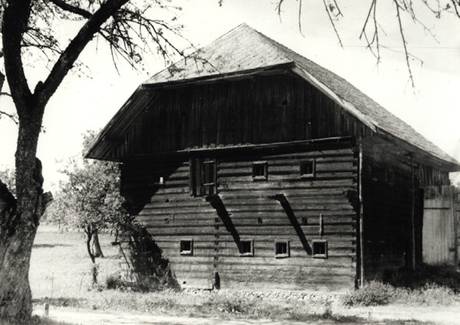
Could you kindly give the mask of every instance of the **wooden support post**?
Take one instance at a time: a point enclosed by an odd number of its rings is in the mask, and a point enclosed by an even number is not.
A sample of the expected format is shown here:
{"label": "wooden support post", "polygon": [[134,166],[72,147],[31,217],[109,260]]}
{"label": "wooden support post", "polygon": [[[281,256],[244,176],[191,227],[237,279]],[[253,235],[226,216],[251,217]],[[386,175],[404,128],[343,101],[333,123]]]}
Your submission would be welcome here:
{"label": "wooden support post", "polygon": [[214,195],[210,195],[206,197],[206,199],[216,211],[218,215],[222,221],[227,230],[232,236],[240,252],[242,252],[241,247],[240,241],[240,237],[231,219],[229,214],[224,205],[219,195],[215,194]]}
{"label": "wooden support post", "polygon": [[307,239],[299,223],[289,202],[284,194],[277,194],[273,196],[268,197],[271,199],[277,200],[281,205],[285,211],[300,240],[305,251],[310,255],[312,255],[312,249],[309,244]]}
{"label": "wooden support post", "polygon": [[415,270],[416,266],[416,243],[415,220],[416,206],[415,208],[416,202],[415,177],[415,166],[413,161],[413,157],[414,156],[410,155],[411,181],[411,266],[412,270]]}
{"label": "wooden support post", "polygon": [[363,183],[363,151],[362,138],[358,138],[358,196],[359,200],[358,221],[359,235],[357,248],[358,260],[358,264],[357,269],[358,273],[358,287],[363,287],[364,283],[364,246],[363,223],[363,189],[362,191]]}
{"label": "wooden support post", "polygon": [[322,238],[324,231],[323,220],[323,216],[321,213],[319,216],[319,236],[321,236]]}
{"label": "wooden support post", "polygon": [[457,215],[458,213],[459,207],[457,198],[458,198],[457,190],[454,186],[450,186],[450,196],[451,208],[453,224],[454,240],[454,262],[456,267],[459,267],[459,247],[458,238],[459,234],[458,232],[459,228],[458,222],[460,222]]}

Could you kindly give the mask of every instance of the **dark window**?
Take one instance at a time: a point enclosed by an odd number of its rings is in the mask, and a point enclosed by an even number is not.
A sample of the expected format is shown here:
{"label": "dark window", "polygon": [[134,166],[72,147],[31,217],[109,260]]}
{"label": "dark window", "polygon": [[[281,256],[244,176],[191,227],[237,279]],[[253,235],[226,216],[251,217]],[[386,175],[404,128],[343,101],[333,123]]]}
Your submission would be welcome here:
{"label": "dark window", "polygon": [[267,162],[254,162],[253,164],[252,175],[254,180],[266,180],[268,177],[268,166]]}
{"label": "dark window", "polygon": [[180,243],[180,254],[183,255],[193,255],[193,241],[191,240],[181,240]]}
{"label": "dark window", "polygon": [[313,257],[320,258],[327,258],[328,256],[328,248],[327,241],[325,240],[314,240],[312,241]]}
{"label": "dark window", "polygon": [[240,242],[240,246],[239,248],[241,257],[242,256],[252,256],[254,255],[253,242],[252,240],[241,240]]}
{"label": "dark window", "polygon": [[199,196],[212,195],[217,193],[217,175],[216,160],[206,160],[192,159],[190,165],[190,186],[191,194],[195,196]]}
{"label": "dark window", "polygon": [[313,160],[301,160],[300,163],[299,168],[300,166],[300,176],[303,177],[314,177],[315,175],[315,161]]}
{"label": "dark window", "polygon": [[289,251],[289,242],[287,241],[275,241],[275,257],[278,258],[289,257],[290,252]]}

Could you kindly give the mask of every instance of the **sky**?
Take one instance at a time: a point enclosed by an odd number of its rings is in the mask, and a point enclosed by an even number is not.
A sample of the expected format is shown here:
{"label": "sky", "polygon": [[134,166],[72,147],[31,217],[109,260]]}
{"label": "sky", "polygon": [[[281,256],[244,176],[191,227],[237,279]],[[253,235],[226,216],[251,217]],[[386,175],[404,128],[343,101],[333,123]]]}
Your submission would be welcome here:
{"label": "sky", "polygon": [[[409,49],[419,60],[411,60],[415,82],[415,89],[410,84],[394,9],[389,0],[378,7],[378,13],[384,32],[381,36],[382,43],[388,47],[382,50],[382,60],[379,65],[358,37],[367,12],[369,0],[339,0],[344,17],[336,22],[344,45],[340,47],[323,7],[322,1],[304,1],[301,21],[303,33],[299,32],[297,16],[297,0],[285,0],[281,18],[275,13],[275,0],[224,0],[221,8],[216,0],[176,0],[182,7],[177,20],[184,25],[183,34],[197,47],[205,45],[243,22],[346,79],[387,109],[407,122],[422,134],[452,156],[460,160],[460,110],[458,96],[460,89],[460,20],[448,15],[436,20],[423,8],[417,8],[418,17],[431,29],[437,40],[421,27],[409,22],[406,29]],[[140,83],[156,72],[164,68],[164,62],[159,56],[151,54],[144,70],[134,70],[121,61],[115,70],[105,45],[94,41],[83,53],[81,57],[83,68],[68,75],[61,86],[49,102],[44,119],[45,132],[41,134],[37,156],[42,160],[45,180],[45,188],[54,190],[64,177],[61,173],[69,159],[81,156],[82,136],[87,130],[99,130],[107,123]],[[3,118],[0,122],[0,169],[13,167],[17,128],[11,121]],[[31,85],[44,78],[46,71],[43,62],[34,62],[25,68]],[[60,26],[60,33],[70,38],[76,31],[76,23]],[[12,105],[8,98],[1,97],[0,108],[12,111]],[[408,22],[410,17],[402,16]]]}

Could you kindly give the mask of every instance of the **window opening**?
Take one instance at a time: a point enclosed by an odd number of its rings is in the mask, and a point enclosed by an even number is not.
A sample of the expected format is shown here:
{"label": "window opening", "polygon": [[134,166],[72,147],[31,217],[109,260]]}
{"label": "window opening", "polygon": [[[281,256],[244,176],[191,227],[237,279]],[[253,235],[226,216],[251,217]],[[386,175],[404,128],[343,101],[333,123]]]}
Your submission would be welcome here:
{"label": "window opening", "polygon": [[312,243],[313,257],[318,258],[327,258],[328,256],[328,245],[326,240],[313,240]]}
{"label": "window opening", "polygon": [[315,161],[313,160],[301,160],[300,163],[299,168],[300,166],[300,176],[303,177],[314,177],[315,175]]}
{"label": "window opening", "polygon": [[183,255],[193,255],[193,241],[191,240],[181,240],[180,243],[180,254]]}
{"label": "window opening", "polygon": [[253,256],[254,254],[253,244],[253,240],[241,240],[239,245],[240,253],[241,256]]}
{"label": "window opening", "polygon": [[253,163],[252,172],[252,176],[254,180],[267,180],[268,176],[268,166],[267,162],[255,162]]}
{"label": "window opening", "polygon": [[190,165],[190,189],[191,195],[195,196],[199,196],[212,195],[217,193],[217,175],[216,160],[206,160],[192,159]]}
{"label": "window opening", "polygon": [[290,252],[289,247],[289,242],[287,241],[275,241],[275,257],[278,258],[289,257]]}

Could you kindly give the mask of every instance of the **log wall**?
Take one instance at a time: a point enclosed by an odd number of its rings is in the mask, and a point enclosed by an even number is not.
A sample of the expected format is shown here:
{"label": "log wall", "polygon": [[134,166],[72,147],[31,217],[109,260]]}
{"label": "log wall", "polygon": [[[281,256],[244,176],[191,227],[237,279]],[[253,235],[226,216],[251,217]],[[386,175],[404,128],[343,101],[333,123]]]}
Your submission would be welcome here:
{"label": "log wall", "polygon": [[[138,214],[137,220],[146,226],[172,265],[179,282],[184,287],[198,287],[211,288],[218,273],[221,288],[245,287],[299,289],[326,289],[353,288],[356,278],[356,213],[350,201],[351,193],[357,193],[357,158],[350,144],[339,148],[323,150],[307,149],[300,152],[268,153],[249,153],[245,155],[214,155],[208,152],[207,157],[217,160],[217,188],[219,197],[229,215],[234,228],[240,240],[254,240],[254,256],[240,256],[235,239],[222,219],[205,197],[191,197],[189,186],[189,164],[187,158],[175,163],[164,161],[140,161],[123,164],[122,191],[125,197],[139,197],[139,192],[148,192],[151,198]],[[328,258],[314,258],[302,241],[302,235],[311,247],[311,239],[326,239],[328,243]],[[316,160],[316,176],[306,179],[300,178],[299,161],[306,158]],[[260,181],[252,180],[252,161],[266,161],[268,166],[268,179]],[[290,248],[290,257],[275,258],[274,247],[275,240],[288,240]],[[180,239],[193,240],[193,256],[184,256],[179,253]],[[295,221],[290,220],[284,208],[273,196],[283,194],[294,214]],[[165,185],[146,184],[146,180],[154,174],[165,176]],[[292,223],[297,222],[301,231]],[[175,169],[171,170],[171,165],[176,165]]]}

